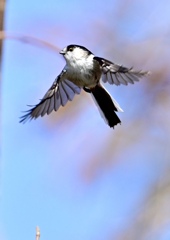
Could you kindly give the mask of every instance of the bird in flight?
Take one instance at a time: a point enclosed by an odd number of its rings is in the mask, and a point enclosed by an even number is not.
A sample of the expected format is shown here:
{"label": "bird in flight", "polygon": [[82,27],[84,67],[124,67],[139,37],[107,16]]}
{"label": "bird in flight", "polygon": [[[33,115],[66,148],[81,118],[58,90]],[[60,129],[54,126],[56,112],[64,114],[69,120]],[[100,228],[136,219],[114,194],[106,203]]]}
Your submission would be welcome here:
{"label": "bird in flight", "polygon": [[39,117],[39,116],[43,117],[45,114],[49,115],[53,110],[56,111],[58,110],[60,106],[65,106],[68,101],[72,101],[75,94],[80,94],[81,90],[82,89],[88,93],[90,93],[97,105],[102,116],[108,125],[112,128],[116,125],[121,122],[116,112],[121,112],[123,111],[119,105],[110,95],[101,83],[102,81],[105,83],[107,82],[111,84],[120,85],[134,84],[136,82],[142,77],[148,75],[148,72],[144,71],[136,71],[132,68],[128,68],[114,63],[110,61],[100,57],[95,56],[93,53],[83,46],[73,44],[69,45],[59,52],[63,55],[66,62],[66,64],[64,68],[54,81],[52,85],[38,104],[29,109],[25,115],[21,117],[20,123],[21,122],[25,123],[28,120],[35,119]]}

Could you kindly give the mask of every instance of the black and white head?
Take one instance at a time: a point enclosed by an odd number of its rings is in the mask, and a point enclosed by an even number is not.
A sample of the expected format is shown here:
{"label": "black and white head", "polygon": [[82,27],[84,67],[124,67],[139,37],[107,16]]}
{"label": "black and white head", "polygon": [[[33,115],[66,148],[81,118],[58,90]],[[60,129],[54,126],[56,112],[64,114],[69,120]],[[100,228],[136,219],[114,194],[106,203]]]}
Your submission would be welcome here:
{"label": "black and white head", "polygon": [[88,55],[93,55],[93,53],[83,46],[71,44],[72,45],[69,45],[60,51],[60,54],[62,54],[66,60],[70,62],[70,61],[81,60],[85,58],[87,58],[90,56]]}

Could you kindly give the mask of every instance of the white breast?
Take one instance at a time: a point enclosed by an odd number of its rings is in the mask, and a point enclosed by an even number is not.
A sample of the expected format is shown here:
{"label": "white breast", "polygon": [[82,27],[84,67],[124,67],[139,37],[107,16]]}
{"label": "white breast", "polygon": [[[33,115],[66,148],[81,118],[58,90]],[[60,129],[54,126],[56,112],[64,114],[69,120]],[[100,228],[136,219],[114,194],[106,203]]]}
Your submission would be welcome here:
{"label": "white breast", "polygon": [[93,55],[92,56],[90,55],[87,59],[83,58],[74,60],[67,62],[66,68],[67,72],[68,80],[72,81],[73,82],[80,87],[85,87],[83,86],[90,87],[90,86],[92,87],[96,85],[96,80],[94,68]]}

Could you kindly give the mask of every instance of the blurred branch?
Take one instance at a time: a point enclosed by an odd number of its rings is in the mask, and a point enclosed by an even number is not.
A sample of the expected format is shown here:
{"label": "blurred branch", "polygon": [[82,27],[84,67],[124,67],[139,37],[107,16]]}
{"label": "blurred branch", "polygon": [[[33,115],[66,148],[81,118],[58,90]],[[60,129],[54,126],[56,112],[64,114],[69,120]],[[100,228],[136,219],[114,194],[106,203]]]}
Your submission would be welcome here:
{"label": "blurred branch", "polygon": [[36,240],[40,240],[40,229],[37,225],[36,230]]}
{"label": "blurred branch", "polygon": [[[0,31],[3,31],[4,25],[4,16],[5,4],[5,0],[0,0]],[[2,80],[2,73],[1,75],[2,71],[2,53],[3,41],[0,41],[0,83]],[[1,109],[1,105],[0,103],[0,107]],[[1,84],[0,87],[1,89]]]}
{"label": "blurred branch", "polygon": [[50,49],[51,50],[57,52],[61,49],[56,46],[48,42],[41,39],[39,39],[35,37],[30,36],[26,36],[16,33],[8,33],[4,31],[0,31],[0,38],[1,40],[8,39],[16,40],[21,42],[27,44],[33,45],[38,47]]}
{"label": "blurred branch", "polygon": [[161,175],[161,178],[152,185],[150,190],[145,200],[142,205],[144,206],[138,210],[135,217],[132,217],[130,221],[132,222],[127,226],[127,228],[122,231],[122,228],[120,232],[117,236],[113,236],[109,239],[126,240],[134,240],[139,239],[137,240],[152,239],[160,239],[159,237],[166,228],[169,228],[170,222],[170,217],[169,219],[170,213],[169,203],[170,195],[170,168],[166,171],[165,175]]}
{"label": "blurred branch", "polygon": [[[3,31],[4,25],[4,16],[5,4],[5,0],[0,0],[0,31]],[[2,61],[2,41],[0,41],[0,65]]]}

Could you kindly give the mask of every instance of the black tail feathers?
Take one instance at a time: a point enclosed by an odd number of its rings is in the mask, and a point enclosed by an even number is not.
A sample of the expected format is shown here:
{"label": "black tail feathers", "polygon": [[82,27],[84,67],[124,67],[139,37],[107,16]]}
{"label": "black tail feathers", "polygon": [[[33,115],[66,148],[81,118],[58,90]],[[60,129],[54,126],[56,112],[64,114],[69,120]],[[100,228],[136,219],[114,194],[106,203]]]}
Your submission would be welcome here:
{"label": "black tail feathers", "polygon": [[95,88],[90,89],[90,91],[87,89],[83,89],[86,91],[91,93],[95,100],[99,108],[101,114],[104,118],[109,126],[114,128],[114,126],[121,122],[117,115],[116,115],[115,111],[123,111],[115,100],[111,98],[111,97],[107,91],[106,92],[105,88],[98,84]]}

